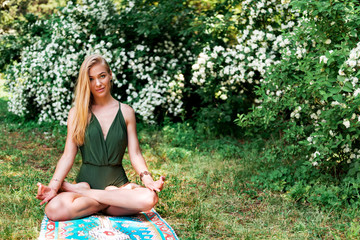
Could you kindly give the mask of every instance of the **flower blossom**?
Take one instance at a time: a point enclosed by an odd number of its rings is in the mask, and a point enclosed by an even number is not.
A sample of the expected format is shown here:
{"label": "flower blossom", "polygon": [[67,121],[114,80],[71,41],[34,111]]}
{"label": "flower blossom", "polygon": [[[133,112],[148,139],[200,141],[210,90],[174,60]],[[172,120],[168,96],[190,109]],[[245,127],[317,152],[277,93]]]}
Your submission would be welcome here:
{"label": "flower blossom", "polygon": [[354,91],[353,96],[356,97],[358,96],[360,92],[360,88],[358,88]]}
{"label": "flower blossom", "polygon": [[322,62],[326,64],[328,62],[328,58],[325,56],[320,56],[320,64]]}
{"label": "flower blossom", "polygon": [[343,121],[343,125],[347,128],[351,127],[350,126],[350,121],[348,119],[344,119]]}

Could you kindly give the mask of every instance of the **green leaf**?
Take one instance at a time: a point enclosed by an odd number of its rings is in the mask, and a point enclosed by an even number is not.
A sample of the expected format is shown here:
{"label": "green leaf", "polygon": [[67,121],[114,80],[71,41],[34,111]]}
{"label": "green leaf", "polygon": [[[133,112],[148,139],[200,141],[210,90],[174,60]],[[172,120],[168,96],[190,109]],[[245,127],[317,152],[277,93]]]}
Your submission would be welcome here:
{"label": "green leaf", "polygon": [[353,92],[353,87],[351,83],[350,82],[346,82],[344,86],[343,87],[343,91],[348,92]]}
{"label": "green leaf", "polygon": [[333,100],[337,101],[338,102],[343,102],[343,96],[339,94],[337,95],[332,96]]}
{"label": "green leaf", "polygon": [[341,88],[342,87],[336,86],[338,87],[333,87],[328,89],[329,92],[335,94],[340,92]]}
{"label": "green leaf", "polygon": [[344,82],[345,78],[345,76],[342,76],[338,75],[337,78],[338,81],[343,82]]}

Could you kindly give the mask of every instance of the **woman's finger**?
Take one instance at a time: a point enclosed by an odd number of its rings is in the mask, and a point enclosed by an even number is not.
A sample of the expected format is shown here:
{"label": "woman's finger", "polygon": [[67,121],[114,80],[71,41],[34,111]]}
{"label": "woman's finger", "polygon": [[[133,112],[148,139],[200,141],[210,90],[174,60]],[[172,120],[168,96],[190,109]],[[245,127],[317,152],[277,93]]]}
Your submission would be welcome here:
{"label": "woman's finger", "polygon": [[53,198],[52,196],[48,196],[39,204],[41,205],[48,202],[49,201]]}
{"label": "woman's finger", "polygon": [[160,192],[159,188],[155,187],[152,187],[151,190],[156,192]]}
{"label": "woman's finger", "polygon": [[42,194],[42,187],[41,183],[38,182],[37,185],[38,186],[38,190],[37,194],[38,196]]}
{"label": "woman's finger", "polygon": [[39,203],[41,204],[39,205],[44,205],[42,204],[47,203],[47,199],[45,199]]}
{"label": "woman's finger", "polygon": [[146,187],[152,191],[154,191],[158,192],[158,188],[155,187],[154,184],[150,184],[146,186]]}

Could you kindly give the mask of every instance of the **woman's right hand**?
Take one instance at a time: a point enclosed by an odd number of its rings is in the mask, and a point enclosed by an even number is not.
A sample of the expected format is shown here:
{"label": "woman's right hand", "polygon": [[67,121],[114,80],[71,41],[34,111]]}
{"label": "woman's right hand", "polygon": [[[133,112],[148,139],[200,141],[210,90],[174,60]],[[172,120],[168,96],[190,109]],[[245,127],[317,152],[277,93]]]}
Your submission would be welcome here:
{"label": "woman's right hand", "polygon": [[40,202],[40,206],[41,205],[48,202],[49,201],[57,195],[57,191],[54,189],[44,185],[40,183],[37,183],[38,189],[38,190],[36,198],[43,201]]}

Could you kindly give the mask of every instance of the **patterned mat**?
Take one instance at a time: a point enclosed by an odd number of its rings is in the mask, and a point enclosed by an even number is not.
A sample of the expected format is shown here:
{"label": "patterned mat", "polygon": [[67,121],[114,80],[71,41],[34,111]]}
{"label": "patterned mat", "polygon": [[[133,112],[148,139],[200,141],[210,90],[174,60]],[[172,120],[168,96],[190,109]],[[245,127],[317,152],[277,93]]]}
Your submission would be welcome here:
{"label": "patterned mat", "polygon": [[158,213],[154,210],[151,211],[132,216],[120,217],[113,217],[102,215],[94,215],[80,219],[68,221],[60,221],[56,222],[49,220],[45,215],[42,222],[39,240],[58,239],[73,239],[80,240],[84,239],[91,240],[106,240],[145,239],[150,239],[155,240],[159,239],[168,240],[174,240],[178,239],[174,231],[166,221],[162,219]]}

